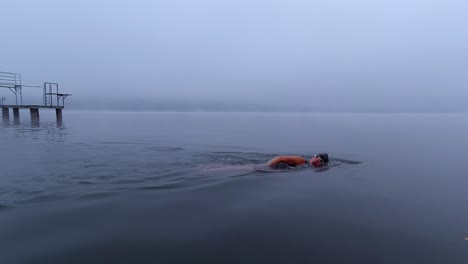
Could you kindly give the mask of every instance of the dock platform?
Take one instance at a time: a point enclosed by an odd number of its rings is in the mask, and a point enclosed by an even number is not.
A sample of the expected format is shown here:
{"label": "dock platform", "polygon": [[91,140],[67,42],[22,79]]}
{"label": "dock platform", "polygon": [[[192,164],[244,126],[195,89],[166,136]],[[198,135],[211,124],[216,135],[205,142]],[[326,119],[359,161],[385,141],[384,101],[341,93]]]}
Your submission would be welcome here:
{"label": "dock platform", "polygon": [[0,105],[1,108],[10,108],[15,109],[13,108],[22,109],[26,109],[35,108],[40,109],[38,108],[53,109],[64,109],[64,106],[54,106],[36,105]]}

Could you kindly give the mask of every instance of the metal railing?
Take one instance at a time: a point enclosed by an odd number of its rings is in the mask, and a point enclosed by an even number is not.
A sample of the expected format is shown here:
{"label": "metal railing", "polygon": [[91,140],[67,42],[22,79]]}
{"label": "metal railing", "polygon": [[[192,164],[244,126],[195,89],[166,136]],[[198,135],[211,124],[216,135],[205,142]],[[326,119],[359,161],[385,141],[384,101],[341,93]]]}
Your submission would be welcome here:
{"label": "metal railing", "polygon": [[8,72],[0,72],[0,86],[9,88],[13,88],[19,85],[20,87],[22,82],[21,78],[21,74]]}
{"label": "metal railing", "polygon": [[20,101],[22,105],[22,83],[21,74],[17,73],[7,72],[0,72],[0,88],[6,88],[10,90],[15,96],[15,101],[18,106],[18,95],[20,95]]}
{"label": "metal railing", "polygon": [[[58,106],[64,107],[64,103],[66,98],[72,94],[67,94],[59,93],[58,85],[57,83],[45,82],[43,86],[27,85],[23,85],[22,82],[21,74],[17,73],[7,72],[0,72],[0,88],[6,88],[10,90],[15,96],[15,101],[16,105],[23,105],[23,94],[22,87],[39,88],[43,88],[43,106],[47,106],[51,107]],[[0,102],[3,104],[4,99]]]}

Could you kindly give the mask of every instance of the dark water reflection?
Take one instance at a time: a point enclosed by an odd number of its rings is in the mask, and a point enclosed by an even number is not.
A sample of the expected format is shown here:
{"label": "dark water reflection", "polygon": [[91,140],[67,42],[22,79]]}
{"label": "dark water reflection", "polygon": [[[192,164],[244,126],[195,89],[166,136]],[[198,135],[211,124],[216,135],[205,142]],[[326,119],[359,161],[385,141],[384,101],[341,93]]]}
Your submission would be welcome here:
{"label": "dark water reflection", "polygon": [[[37,127],[26,120],[16,124],[4,124],[1,132],[0,221],[0,255],[3,263],[313,263],[466,263],[468,259],[468,212],[466,208],[468,180],[464,153],[467,149],[468,115],[263,114],[117,113],[65,113],[64,122],[59,126],[52,117],[43,116]],[[270,173],[252,171],[250,165],[263,163],[277,154],[297,154],[307,156],[323,151],[330,152],[331,157],[365,161],[365,164],[343,164],[321,172],[309,169]]]}
{"label": "dark water reflection", "polygon": [[[21,134],[25,132],[39,132],[48,131],[48,133],[52,134],[56,132],[60,132],[63,131],[63,122],[60,118],[54,122],[52,121],[40,121],[40,119],[34,119],[22,122],[18,119],[11,121],[8,119],[3,121],[2,125],[4,129],[3,133],[4,132],[11,134],[15,134],[17,133]],[[55,128],[55,131],[51,130]]]}

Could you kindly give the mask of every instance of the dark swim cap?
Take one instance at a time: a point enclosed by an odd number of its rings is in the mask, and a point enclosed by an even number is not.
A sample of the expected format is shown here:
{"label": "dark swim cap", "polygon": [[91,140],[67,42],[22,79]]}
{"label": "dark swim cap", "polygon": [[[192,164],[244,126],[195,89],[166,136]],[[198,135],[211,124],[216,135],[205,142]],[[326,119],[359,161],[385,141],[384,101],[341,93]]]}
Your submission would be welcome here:
{"label": "dark swim cap", "polygon": [[324,153],[319,153],[321,154],[316,154],[316,156],[320,157],[325,164],[329,162],[329,159],[328,154]]}

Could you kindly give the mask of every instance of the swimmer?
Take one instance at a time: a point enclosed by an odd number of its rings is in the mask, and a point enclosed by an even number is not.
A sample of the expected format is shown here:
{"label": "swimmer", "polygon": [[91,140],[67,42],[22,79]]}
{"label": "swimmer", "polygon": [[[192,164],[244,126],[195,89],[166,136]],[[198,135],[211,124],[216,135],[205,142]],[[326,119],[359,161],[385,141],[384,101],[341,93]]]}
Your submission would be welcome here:
{"label": "swimmer", "polygon": [[273,168],[284,168],[288,166],[296,167],[297,166],[304,166],[309,165],[315,167],[321,167],[328,164],[329,160],[328,154],[324,153],[314,155],[309,161],[308,160],[300,156],[279,156],[272,159],[267,163],[267,165]]}
{"label": "swimmer", "polygon": [[320,153],[315,155],[309,160],[301,156],[279,156],[275,157],[266,163],[258,164],[259,163],[251,164],[235,165],[237,164],[229,165],[216,164],[213,166],[201,168],[205,176],[208,173],[212,173],[215,175],[223,174],[232,177],[247,175],[253,172],[263,172],[267,173],[282,172],[292,170],[305,168],[309,166],[315,168],[316,173],[328,170],[333,167],[343,164],[355,165],[364,163],[360,161],[349,160],[337,158],[330,159],[327,153]]}

